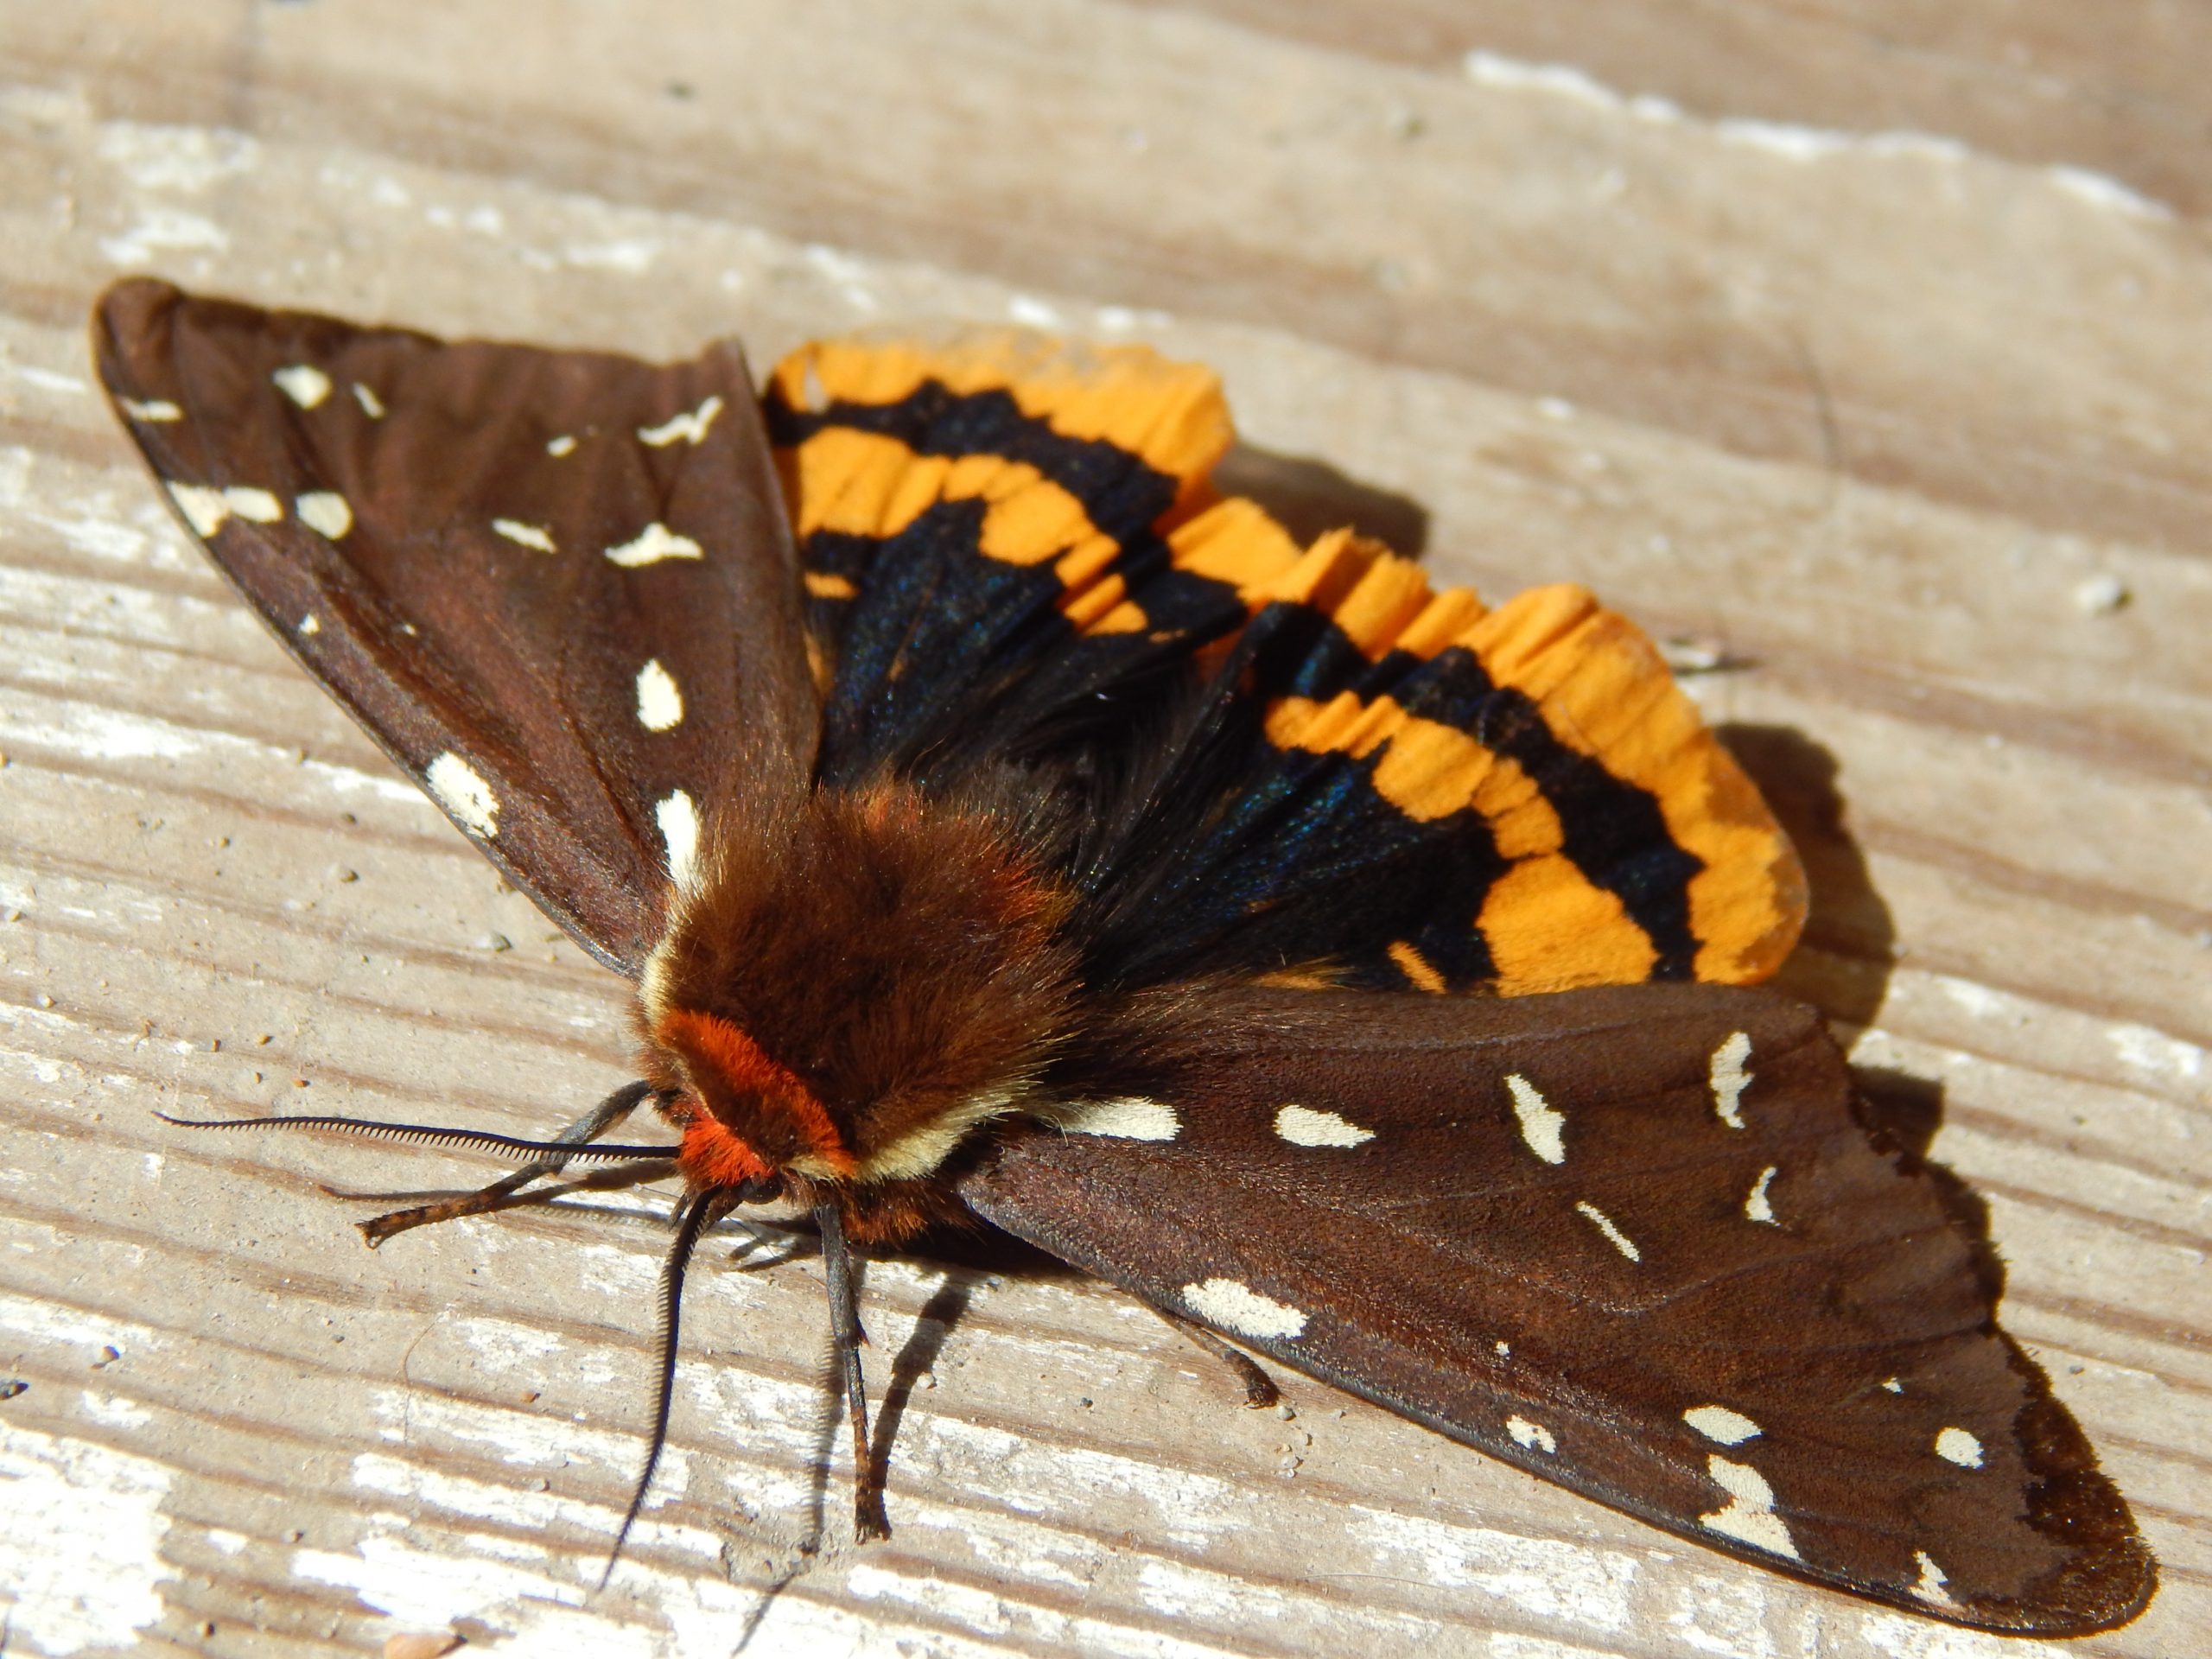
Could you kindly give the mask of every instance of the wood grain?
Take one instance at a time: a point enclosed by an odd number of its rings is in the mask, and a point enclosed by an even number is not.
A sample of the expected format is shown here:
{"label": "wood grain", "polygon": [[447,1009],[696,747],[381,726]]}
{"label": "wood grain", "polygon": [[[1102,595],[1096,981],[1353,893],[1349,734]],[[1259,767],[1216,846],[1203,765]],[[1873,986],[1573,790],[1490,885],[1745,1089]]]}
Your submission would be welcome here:
{"label": "wood grain", "polygon": [[1236,474],[1303,520],[1360,518],[1491,593],[1569,577],[1738,665],[1691,683],[1804,841],[1818,890],[1809,939],[1784,976],[1851,1035],[1875,1098],[1983,1196],[2011,1274],[2005,1314],[2100,1446],[2165,1565],[2151,1612],[2082,1652],[2177,1656],[2212,1629],[2212,330],[2201,8],[1875,1],[1534,5],[822,0],[813,3],[0,4],[0,1375],[30,1385],[0,1404],[0,1600],[10,1648],[37,1653],[317,1654],[449,1629],[519,1655],[807,1654],[1976,1656],[2041,1652],[1866,1608],[1688,1548],[1293,1376],[1290,1419],[1240,1410],[1226,1378],[1124,1298],[1068,1275],[913,1261],[868,1271],[871,1370],[892,1441],[889,1545],[849,1545],[817,1262],[727,1239],[696,1278],[670,1462],[628,1561],[594,1590],[641,1444],[664,1194],[601,1191],[362,1250],[346,1223],[376,1209],[324,1190],[443,1187],[482,1171],[427,1152],[182,1135],[151,1116],[312,1107],[544,1131],[621,1077],[623,988],[555,937],[288,662],[170,523],[92,390],[81,322],[99,287],[129,269],[275,303],[664,355],[736,330],[762,361],[802,338],[885,319],[950,314],[1148,340],[1222,367],[1249,444]]}

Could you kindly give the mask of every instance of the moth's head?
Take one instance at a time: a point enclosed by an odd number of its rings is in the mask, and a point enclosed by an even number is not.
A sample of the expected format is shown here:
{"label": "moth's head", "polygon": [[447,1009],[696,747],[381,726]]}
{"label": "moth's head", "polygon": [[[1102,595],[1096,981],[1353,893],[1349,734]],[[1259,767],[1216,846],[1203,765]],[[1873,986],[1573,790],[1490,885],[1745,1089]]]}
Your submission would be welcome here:
{"label": "moth's head", "polygon": [[1059,931],[1070,903],[1059,887],[1037,878],[997,817],[889,785],[853,791],[821,790],[788,817],[727,818],[709,823],[694,882],[674,894],[666,925],[641,975],[636,1017],[643,1069],[684,1128],[684,1168],[699,1185],[879,1184],[928,1176],[976,1126],[1014,1111],[1067,1021],[1076,968]]}

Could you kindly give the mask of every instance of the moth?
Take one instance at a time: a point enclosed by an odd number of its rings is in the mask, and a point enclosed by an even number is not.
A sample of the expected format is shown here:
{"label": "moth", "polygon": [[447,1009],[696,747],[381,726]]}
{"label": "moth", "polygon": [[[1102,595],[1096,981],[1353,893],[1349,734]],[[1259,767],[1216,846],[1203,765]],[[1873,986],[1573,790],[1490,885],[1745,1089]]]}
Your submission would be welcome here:
{"label": "moth", "polygon": [[[673,1160],[681,1173],[653,1447],[664,1433],[684,1264],[705,1229],[743,1205],[794,1204],[818,1224],[858,1467],[869,1465],[852,1256],[986,1223],[1119,1285],[1160,1309],[1700,1545],[1859,1596],[1993,1630],[2072,1635],[2124,1623],[2147,1602],[2156,1569],[2126,1506],[2036,1366],[1999,1330],[1979,1249],[1923,1166],[1864,1126],[1846,1065],[1814,1011],[1762,991],[1804,916],[1802,872],[1768,809],[1632,625],[1575,586],[1538,587],[1493,608],[1347,531],[1300,546],[1266,511],[1208,482],[1232,432],[1216,378],[1135,346],[1088,350],[1005,332],[812,343],[756,385],[734,343],[677,365],[426,335],[203,298],[133,279],[99,302],[95,354],[114,404],[186,524],[283,643],[500,869],[593,955],[633,982],[636,1080],[551,1140],[298,1118],[512,1154],[523,1166],[479,1193],[370,1223],[370,1235],[490,1207],[575,1162]],[[601,1138],[645,1109],[672,1138],[634,1146]],[[881,1532],[880,1497],[861,1482],[856,1526]]]}

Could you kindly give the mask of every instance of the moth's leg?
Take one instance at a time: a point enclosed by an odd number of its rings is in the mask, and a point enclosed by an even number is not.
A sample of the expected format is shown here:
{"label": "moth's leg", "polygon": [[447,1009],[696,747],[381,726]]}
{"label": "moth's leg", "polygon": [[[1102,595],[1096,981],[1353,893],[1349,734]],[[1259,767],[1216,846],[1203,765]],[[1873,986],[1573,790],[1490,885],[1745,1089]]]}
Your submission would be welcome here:
{"label": "moth's leg", "polygon": [[1161,1309],[1153,1309],[1160,1318],[1185,1338],[1229,1367],[1244,1390],[1246,1407],[1255,1408],[1272,1407],[1279,1402],[1279,1391],[1270,1377],[1255,1360],[1201,1325]]}
{"label": "moth's leg", "polygon": [[[356,1224],[372,1249],[399,1233],[417,1227],[506,1207],[523,1187],[537,1179],[562,1172],[568,1160],[549,1154],[469,1194],[394,1211]],[[624,1120],[652,1093],[652,1085],[641,1080],[620,1088],[554,1138],[558,1144],[582,1146],[599,1138]]]}
{"label": "moth's leg", "polygon": [[860,1541],[887,1538],[890,1533],[880,1486],[873,1479],[867,1402],[860,1349],[866,1340],[857,1316],[852,1259],[844,1235],[841,1213],[836,1202],[825,1202],[816,1208],[815,1217],[821,1234],[833,1335],[842,1370],[855,1451],[855,1532]]}

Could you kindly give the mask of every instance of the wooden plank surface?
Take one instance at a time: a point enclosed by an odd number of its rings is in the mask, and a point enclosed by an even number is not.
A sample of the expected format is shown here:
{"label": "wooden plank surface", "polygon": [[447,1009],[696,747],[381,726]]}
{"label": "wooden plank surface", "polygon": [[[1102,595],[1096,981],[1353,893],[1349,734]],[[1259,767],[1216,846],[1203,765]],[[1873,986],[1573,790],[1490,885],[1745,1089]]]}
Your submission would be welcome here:
{"label": "wooden plank surface", "polygon": [[223,4],[0,3],[0,1374],[30,1385],[0,1405],[0,1613],[10,1651],[315,1655],[445,1628],[517,1655],[824,1654],[1975,1656],[2045,1651],[1869,1609],[1687,1547],[1295,1377],[1291,1418],[1237,1410],[1222,1376],[1120,1295],[1072,1277],[906,1262],[873,1266],[865,1289],[891,1454],[891,1543],[850,1546],[816,1261],[739,1262],[734,1235],[696,1279],[670,1461],[628,1560],[594,1589],[640,1448],[664,1195],[604,1192],[362,1249],[325,1185],[413,1190],[480,1173],[431,1153],[181,1136],[150,1115],[318,1108],[544,1131],[623,1076],[623,992],[511,892],[278,651],[172,525],[92,391],[81,324],[98,288],[131,269],[279,304],[662,355],[734,330],[765,360],[798,339],[889,318],[955,315],[1146,340],[1221,366],[1249,442],[1236,473],[1308,528],[1352,517],[1493,594],[1568,577],[1738,666],[1693,682],[1803,842],[1816,883],[1814,924],[1784,982],[1834,1017],[1878,1098],[1982,1196],[2011,1273],[2005,1315],[2100,1446],[2165,1566],[2152,1611],[2082,1652],[2183,1656],[2212,1628],[2212,1358],[2208,1358],[2212,982],[2212,329],[2205,8],[1880,0],[1325,4],[1068,0]]}

